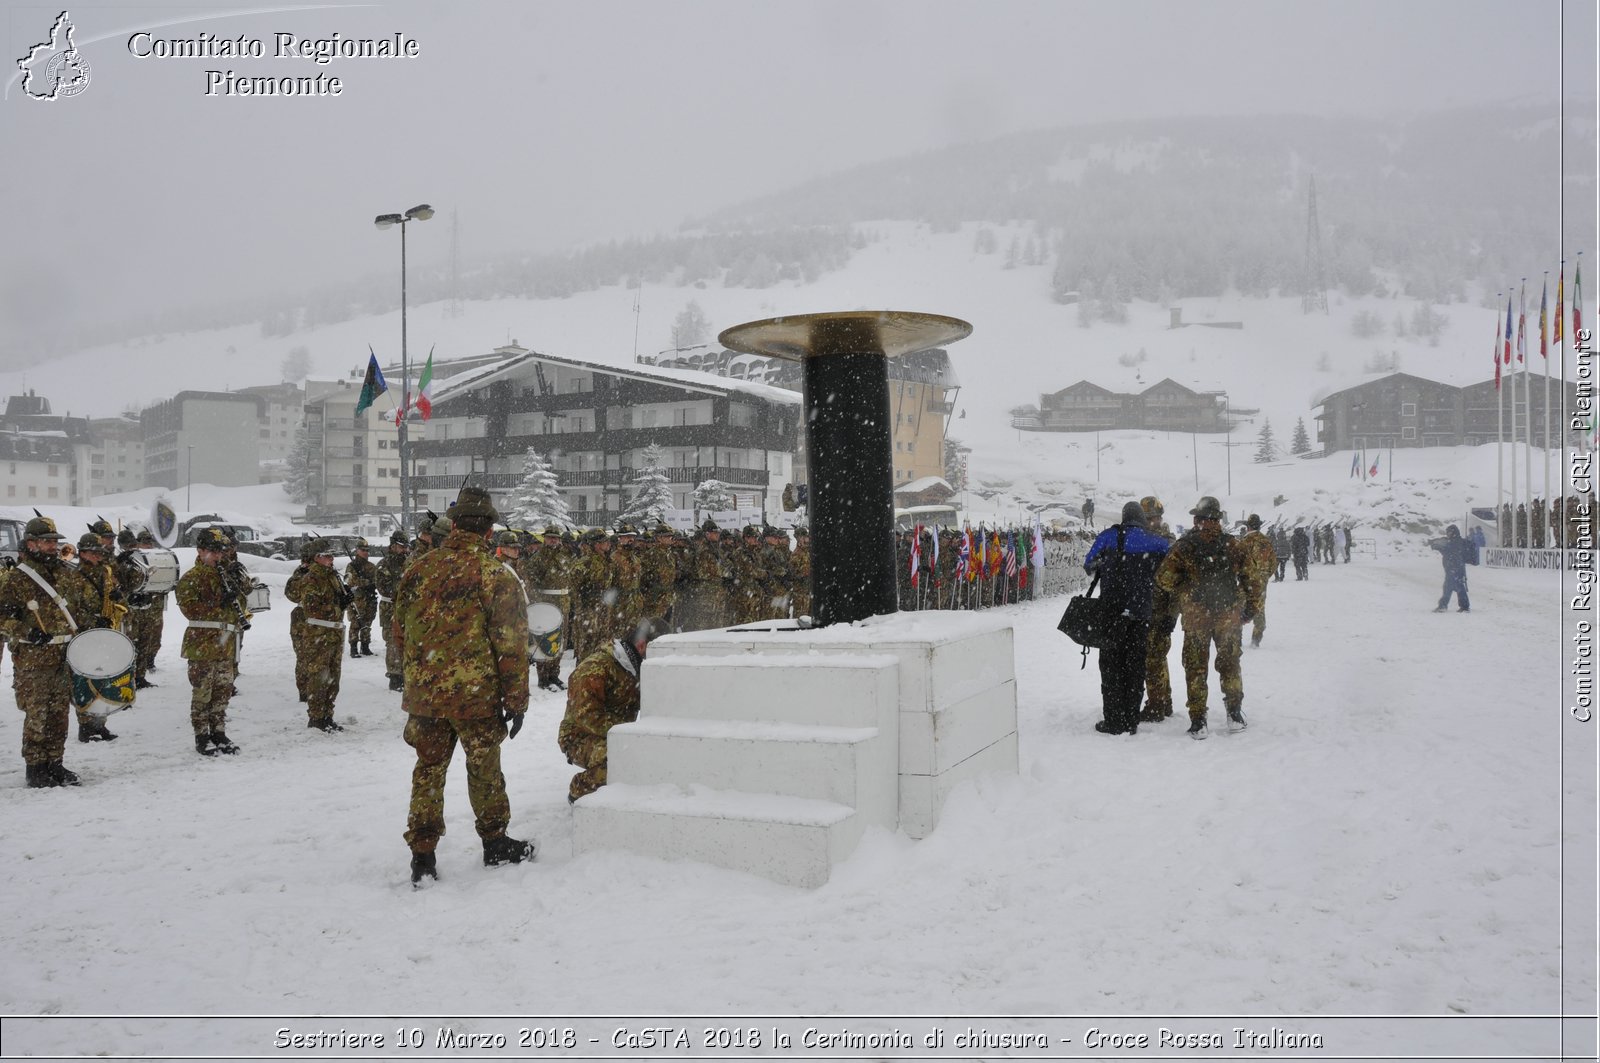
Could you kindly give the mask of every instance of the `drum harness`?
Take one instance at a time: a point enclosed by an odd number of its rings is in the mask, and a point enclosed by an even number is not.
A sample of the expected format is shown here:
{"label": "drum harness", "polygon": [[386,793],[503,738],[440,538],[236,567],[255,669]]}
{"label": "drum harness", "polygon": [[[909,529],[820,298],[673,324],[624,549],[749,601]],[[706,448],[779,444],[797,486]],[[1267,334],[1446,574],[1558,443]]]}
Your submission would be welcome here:
{"label": "drum harness", "polygon": [[[78,632],[78,627],[68,607],[60,593],[28,565],[15,566],[31,579],[52,598],[65,618],[71,630],[71,634],[52,636],[45,645],[50,646],[67,644]],[[29,602],[30,607],[35,614],[35,622],[37,623],[38,606],[36,602]]]}

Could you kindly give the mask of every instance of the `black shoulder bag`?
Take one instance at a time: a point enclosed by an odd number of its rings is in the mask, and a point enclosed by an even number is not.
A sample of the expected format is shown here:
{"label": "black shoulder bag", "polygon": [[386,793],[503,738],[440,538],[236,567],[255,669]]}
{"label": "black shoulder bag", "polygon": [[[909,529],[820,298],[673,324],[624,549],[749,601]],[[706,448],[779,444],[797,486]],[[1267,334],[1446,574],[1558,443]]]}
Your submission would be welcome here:
{"label": "black shoulder bag", "polygon": [[[1058,629],[1083,648],[1080,669],[1086,667],[1088,650],[1102,648],[1107,641],[1111,625],[1118,615],[1109,609],[1104,598],[1092,597],[1101,577],[1098,570],[1085,593],[1072,597],[1058,624]],[[1124,555],[1126,527],[1118,529],[1117,550],[1119,556]]]}

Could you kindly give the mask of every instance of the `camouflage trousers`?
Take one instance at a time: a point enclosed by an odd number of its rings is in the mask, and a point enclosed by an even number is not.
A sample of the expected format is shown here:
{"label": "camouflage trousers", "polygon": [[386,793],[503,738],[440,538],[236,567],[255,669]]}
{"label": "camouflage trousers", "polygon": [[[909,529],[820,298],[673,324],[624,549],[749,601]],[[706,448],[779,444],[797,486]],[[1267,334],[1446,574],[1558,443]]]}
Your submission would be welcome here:
{"label": "camouflage trousers", "polygon": [[533,662],[536,674],[537,684],[543,686],[560,679],[561,660],[538,660]]}
{"label": "camouflage trousers", "polygon": [[1266,627],[1266,611],[1264,597],[1262,603],[1256,611],[1254,618],[1251,623],[1252,643],[1259,644],[1262,640]]}
{"label": "camouflage trousers", "polygon": [[226,714],[237,672],[236,661],[189,661],[187,671],[192,690],[190,715],[193,733],[198,737],[225,732]]}
{"label": "camouflage trousers", "polygon": [[404,729],[404,739],[416,752],[405,841],[414,852],[433,852],[445,831],[444,792],[447,773],[458,738],[465,754],[469,800],[474,811],[477,834],[486,841],[504,836],[511,817],[501,765],[500,750],[507,729],[497,716],[466,720],[445,719],[410,715]]}
{"label": "camouflage trousers", "polygon": [[358,594],[348,609],[348,631],[350,647],[369,646],[371,639],[371,630],[377,611],[376,599],[365,599]]}
{"label": "camouflage trousers", "polygon": [[1242,706],[1243,686],[1240,664],[1242,637],[1240,609],[1235,608],[1221,613],[1204,613],[1185,612],[1183,619],[1184,635],[1181,655],[1185,673],[1188,711],[1191,718],[1206,715],[1208,691],[1208,668],[1213,641],[1216,647],[1215,669],[1219,676],[1225,706],[1230,709]]}
{"label": "camouflage trousers", "polygon": [[1163,618],[1154,617],[1150,628],[1145,661],[1145,682],[1146,688],[1145,715],[1151,719],[1164,718],[1172,714],[1172,693],[1168,659],[1172,643],[1172,631]]}
{"label": "camouflage trousers", "polygon": [[380,600],[378,608],[379,617],[378,624],[385,649],[385,674],[391,677],[403,675],[403,666],[398,643],[392,636],[391,631],[393,619],[393,602],[388,600]]}
{"label": "camouflage trousers", "polygon": [[342,670],[343,640],[336,629],[307,626],[296,647],[296,686],[305,693],[310,721],[317,722],[332,719],[335,702],[339,693]]}
{"label": "camouflage trousers", "polygon": [[569,784],[569,801],[574,801],[603,787],[607,780],[607,742],[604,737],[596,738],[592,736],[570,734],[559,739],[560,747],[570,764],[584,769],[573,776]]}
{"label": "camouflage trousers", "polygon": [[164,625],[164,610],[158,605],[131,609],[125,624],[129,638],[134,642],[137,654],[135,677],[141,679],[154,667],[155,659],[160,650]]}
{"label": "camouflage trousers", "polygon": [[30,765],[62,762],[68,730],[71,681],[65,662],[65,647],[48,656],[56,658],[54,667],[21,666],[13,653],[13,688],[17,707],[24,713],[21,749],[24,762]]}

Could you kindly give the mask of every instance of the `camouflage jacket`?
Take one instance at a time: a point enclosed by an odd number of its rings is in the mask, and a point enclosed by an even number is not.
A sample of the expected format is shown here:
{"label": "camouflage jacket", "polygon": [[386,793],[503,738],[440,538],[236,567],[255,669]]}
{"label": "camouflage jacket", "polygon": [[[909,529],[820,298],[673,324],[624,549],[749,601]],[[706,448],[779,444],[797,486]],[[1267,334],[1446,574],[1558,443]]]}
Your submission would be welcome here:
{"label": "camouflage jacket", "polygon": [[572,763],[591,768],[605,761],[607,734],[614,725],[636,720],[640,707],[640,682],[631,657],[619,641],[593,653],[581,662],[569,678],[567,709],[559,728],[557,743]]}
{"label": "camouflage jacket", "polygon": [[[314,562],[309,565],[298,568],[285,583],[285,597],[299,606],[295,611],[302,620],[314,620],[337,624],[341,622],[351,593],[344,587],[337,572],[331,567]],[[323,624],[310,624],[305,629],[305,634],[315,636],[324,634],[332,636],[339,634],[336,630]]]}
{"label": "camouflage jacket", "polygon": [[386,553],[375,565],[374,581],[377,593],[384,598],[392,601],[397,591],[399,582],[407,566],[408,554]]}
{"label": "camouflage jacket", "polygon": [[522,575],[530,590],[545,589],[569,589],[571,581],[571,560],[561,548],[542,544],[524,553]]}
{"label": "camouflage jacket", "polygon": [[343,583],[357,599],[363,599],[369,602],[375,599],[377,592],[377,566],[369,560],[353,557],[347,564],[343,576]]}
{"label": "camouflage jacket", "polygon": [[527,710],[529,691],[529,639],[524,595],[517,577],[493,556],[481,535],[457,530],[406,570],[396,595],[392,634],[404,663],[403,709],[410,715],[456,719],[489,719],[504,711],[519,715]]}
{"label": "camouflage jacket", "polygon": [[[0,634],[12,647],[18,668],[23,671],[53,671],[64,667],[66,643],[75,632],[94,627],[99,614],[101,598],[95,588],[72,567],[60,561],[41,561],[23,552],[16,567],[0,572]],[[61,596],[71,617],[70,621],[55,601],[23,572],[24,567],[37,574]],[[55,640],[51,645],[39,646],[29,642],[29,636],[41,630]],[[29,609],[30,602],[38,609]]]}
{"label": "camouflage jacket", "polygon": [[178,607],[190,624],[183,637],[180,657],[193,661],[232,661],[237,659],[238,634],[241,612],[237,597],[230,591],[220,567],[197,562],[179,581],[175,589]]}
{"label": "camouflage jacket", "polygon": [[1277,553],[1271,539],[1258,530],[1251,530],[1238,540],[1247,550],[1256,570],[1256,576],[1264,586],[1267,579],[1275,572],[1277,563]]}
{"label": "camouflage jacket", "polygon": [[1264,593],[1264,583],[1247,549],[1239,539],[1224,533],[1212,539],[1193,531],[1178,539],[1155,574],[1156,586],[1174,595],[1185,620],[1185,629],[1200,623],[1205,617],[1214,617],[1238,610],[1247,604],[1259,609]]}
{"label": "camouflage jacket", "polygon": [[79,559],[78,572],[94,589],[97,603],[96,614],[112,621],[115,627],[126,607],[127,596],[123,590],[123,580],[114,561],[108,560],[93,563]]}

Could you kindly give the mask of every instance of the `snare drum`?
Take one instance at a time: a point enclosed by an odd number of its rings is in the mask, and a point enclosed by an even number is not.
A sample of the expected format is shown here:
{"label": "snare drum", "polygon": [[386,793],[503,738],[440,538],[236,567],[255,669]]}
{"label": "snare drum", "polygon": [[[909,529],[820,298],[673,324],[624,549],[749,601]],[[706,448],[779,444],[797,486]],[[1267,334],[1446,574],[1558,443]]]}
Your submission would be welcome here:
{"label": "snare drum", "polygon": [[97,702],[105,703],[92,709],[94,715],[105,715],[126,708],[133,703],[136,693],[134,682],[136,651],[132,642],[120,632],[106,627],[82,631],[68,643],[66,656],[72,682],[71,700],[76,707],[85,708]]}
{"label": "snare drum", "polygon": [[254,613],[269,611],[271,607],[269,587],[265,583],[256,582],[251,586],[246,599],[246,607],[249,612]]}
{"label": "snare drum", "polygon": [[539,595],[544,599],[531,602],[528,607],[528,619],[530,652],[536,661],[559,660],[564,650],[563,637],[567,592],[562,590],[532,590],[531,594]]}
{"label": "snare drum", "polygon": [[143,575],[143,581],[134,593],[153,595],[171,592],[179,580],[179,563],[175,553],[164,549],[134,550],[129,558]]}

